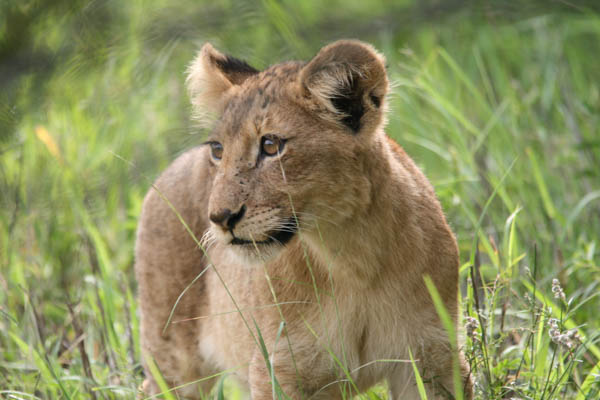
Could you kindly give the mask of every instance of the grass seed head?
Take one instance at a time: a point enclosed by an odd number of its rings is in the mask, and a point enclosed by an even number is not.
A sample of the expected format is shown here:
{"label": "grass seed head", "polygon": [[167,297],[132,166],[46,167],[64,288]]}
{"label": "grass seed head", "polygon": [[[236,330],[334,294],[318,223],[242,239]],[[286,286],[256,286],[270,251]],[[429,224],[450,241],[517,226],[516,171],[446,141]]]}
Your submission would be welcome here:
{"label": "grass seed head", "polygon": [[555,298],[559,299],[559,298],[564,302],[566,301],[566,297],[558,279],[554,278],[552,282],[552,291],[554,295]]}

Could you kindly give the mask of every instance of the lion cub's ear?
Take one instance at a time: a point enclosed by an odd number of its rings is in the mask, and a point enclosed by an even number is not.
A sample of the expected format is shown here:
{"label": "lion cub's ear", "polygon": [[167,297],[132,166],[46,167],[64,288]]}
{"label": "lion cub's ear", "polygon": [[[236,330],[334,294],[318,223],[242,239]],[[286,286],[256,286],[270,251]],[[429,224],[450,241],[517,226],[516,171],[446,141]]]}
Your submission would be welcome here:
{"label": "lion cub's ear", "polygon": [[372,130],[380,124],[383,118],[385,96],[388,90],[388,81],[385,68],[385,58],[381,55],[370,45],[354,40],[340,40],[322,48],[319,52],[303,69],[301,73],[301,83],[307,95],[327,110],[325,118],[338,121],[356,133],[363,130]]}
{"label": "lion cub's ear", "polygon": [[202,115],[209,113],[221,113],[224,106],[226,94],[234,87],[241,84],[249,77],[259,72],[245,62],[230,56],[221,53],[214,48],[210,43],[206,43],[199,52],[197,56],[191,64],[188,70],[187,85],[191,100],[196,112]]}

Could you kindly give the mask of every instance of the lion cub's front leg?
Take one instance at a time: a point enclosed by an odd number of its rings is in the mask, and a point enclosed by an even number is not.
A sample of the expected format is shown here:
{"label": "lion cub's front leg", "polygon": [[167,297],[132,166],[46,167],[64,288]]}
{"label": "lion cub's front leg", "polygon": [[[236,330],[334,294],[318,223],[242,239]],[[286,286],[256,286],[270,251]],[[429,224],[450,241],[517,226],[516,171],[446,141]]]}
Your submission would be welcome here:
{"label": "lion cub's front leg", "polygon": [[[449,343],[442,341],[436,341],[424,344],[419,351],[415,351],[416,364],[425,387],[427,398],[433,400],[446,400],[455,398],[456,391],[454,387],[454,367],[453,352]],[[420,399],[412,364],[406,364],[396,369],[388,380],[393,400]],[[459,355],[459,372],[461,376],[462,393],[465,400],[472,400],[472,384],[468,365],[461,352]]]}
{"label": "lion cub's front leg", "polygon": [[[342,395],[340,383],[344,382],[336,371],[334,362],[329,354],[318,347],[307,342],[301,336],[292,333],[291,340],[293,351],[293,358],[286,343],[288,340],[282,338],[275,351],[271,352],[267,361],[259,348],[255,349],[248,369],[248,383],[252,400],[270,400],[274,398],[273,394],[274,387],[269,367],[274,373],[277,384],[286,397],[293,400],[342,400]],[[267,344],[268,349],[274,348]]]}
{"label": "lion cub's front leg", "polygon": [[[251,396],[252,400],[268,400],[273,399],[274,388],[270,372],[267,366],[267,360],[265,360],[261,352],[257,349],[255,352],[249,367],[249,374],[248,378]],[[271,368],[275,371],[278,383],[283,391],[290,399],[297,400],[305,398],[302,393],[301,389],[298,385],[298,380],[295,378],[293,369],[278,362],[277,364],[271,364]]]}

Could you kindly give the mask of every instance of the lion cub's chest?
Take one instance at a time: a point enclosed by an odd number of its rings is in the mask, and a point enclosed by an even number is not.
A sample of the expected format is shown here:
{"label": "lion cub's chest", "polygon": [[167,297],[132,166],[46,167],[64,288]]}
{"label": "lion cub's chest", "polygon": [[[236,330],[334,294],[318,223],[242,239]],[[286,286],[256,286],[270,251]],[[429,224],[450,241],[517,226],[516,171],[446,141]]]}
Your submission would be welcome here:
{"label": "lion cub's chest", "polygon": [[405,350],[408,344],[408,328],[402,306],[389,299],[382,299],[380,294],[374,293],[362,293],[357,291],[337,294],[337,308],[333,301],[324,310],[327,314],[329,336],[322,337],[319,341],[320,346],[328,345],[337,358],[344,363],[358,386],[367,388],[385,378],[391,363],[397,362],[401,363],[407,356]]}
{"label": "lion cub's chest", "polygon": [[[206,325],[200,337],[200,351],[222,368],[248,365],[255,353],[256,343],[248,328],[253,329],[256,323],[270,353],[275,350],[278,359],[289,352],[288,341],[278,334],[282,315],[286,320],[286,326],[292,349],[320,354],[330,370],[335,371],[336,379],[345,379],[345,373],[339,369],[336,359],[343,364],[358,386],[366,388],[386,377],[385,372],[393,361],[406,358],[406,354],[400,354],[398,349],[406,349],[404,314],[402,303],[394,300],[394,293],[375,289],[343,287],[331,288],[330,281],[316,292],[308,277],[285,274],[279,269],[267,278],[267,270],[261,266],[247,265],[213,249],[212,258],[224,282],[212,270],[207,273],[207,293],[209,300],[210,330]],[[247,378],[243,367],[238,373],[243,381]],[[235,298],[235,305],[230,296]]]}

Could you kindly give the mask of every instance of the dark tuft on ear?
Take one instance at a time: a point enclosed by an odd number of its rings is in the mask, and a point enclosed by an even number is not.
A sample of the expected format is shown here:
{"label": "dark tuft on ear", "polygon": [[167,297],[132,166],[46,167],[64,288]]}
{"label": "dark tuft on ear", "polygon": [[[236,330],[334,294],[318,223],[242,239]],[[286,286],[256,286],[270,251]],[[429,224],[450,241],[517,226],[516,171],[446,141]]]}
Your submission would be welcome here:
{"label": "dark tuft on ear", "polygon": [[360,131],[360,122],[366,108],[363,105],[361,89],[358,87],[357,80],[352,78],[348,85],[345,85],[339,88],[339,93],[330,99],[335,109],[341,112],[341,120],[343,124],[347,126],[355,132]]}
{"label": "dark tuft on ear", "polygon": [[388,88],[388,82],[385,67],[385,59],[370,45],[355,40],[341,40],[324,47],[304,68],[301,73],[301,83],[304,89],[327,113],[322,114],[323,118],[338,121],[355,133],[366,129],[375,129],[383,120],[383,112],[382,107]]}
{"label": "dark tuft on ear", "polygon": [[229,75],[235,74],[236,75],[245,75],[246,77],[258,73],[258,70],[252,67],[245,61],[240,60],[227,54],[226,54],[221,58],[216,58],[213,60],[221,70],[224,74]]}
{"label": "dark tuft on ear", "polygon": [[209,124],[214,119],[215,115],[221,113],[228,96],[235,88],[244,83],[245,80],[260,72],[243,61],[217,51],[210,43],[206,43],[199,52],[197,56],[188,69],[187,86],[194,109],[196,119],[205,124]]}

